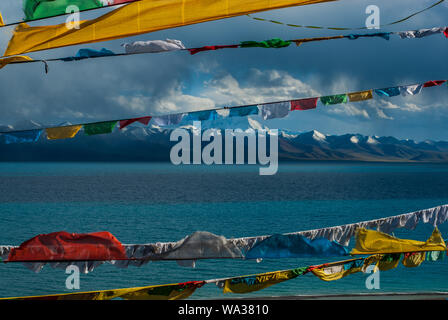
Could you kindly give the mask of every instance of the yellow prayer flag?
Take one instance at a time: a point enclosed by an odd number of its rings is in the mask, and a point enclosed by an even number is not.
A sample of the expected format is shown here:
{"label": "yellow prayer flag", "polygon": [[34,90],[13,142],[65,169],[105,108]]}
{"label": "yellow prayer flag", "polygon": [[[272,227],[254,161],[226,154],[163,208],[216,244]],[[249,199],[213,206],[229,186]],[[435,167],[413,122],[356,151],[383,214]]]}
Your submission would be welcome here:
{"label": "yellow prayer flag", "polygon": [[81,21],[79,29],[68,29],[65,24],[47,26],[31,27],[24,23],[17,27],[5,53],[6,56],[73,45],[117,39],[170,28],[237,16],[267,10],[325,2],[336,1],[336,0],[214,0],[143,0],[126,5],[90,21]]}
{"label": "yellow prayer flag", "polygon": [[46,129],[47,137],[48,140],[63,139],[71,138],[75,137],[78,132],[82,127],[82,125],[73,125],[71,126],[67,126],[52,128],[48,128]]}
{"label": "yellow prayer flag", "polygon": [[375,273],[377,269],[381,271],[385,271],[393,269],[397,267],[400,261],[401,255],[401,254],[390,255],[388,258],[386,255],[380,254],[376,254],[378,255],[373,255],[368,257],[364,260],[364,264],[361,271],[365,272],[365,271],[369,265],[374,264],[375,264]]}
{"label": "yellow prayer flag", "polygon": [[348,93],[349,101],[352,102],[362,101],[365,100],[372,99],[372,90],[368,90],[366,91],[362,91],[358,92]]}
{"label": "yellow prayer flag", "polygon": [[5,59],[0,59],[0,69],[1,69],[7,65],[14,62],[32,61],[33,61],[33,59],[27,56],[11,56],[13,57],[3,58]]}
{"label": "yellow prayer flag", "polygon": [[316,268],[312,270],[311,271],[311,272],[322,280],[325,281],[333,281],[338,280],[351,274],[353,274],[361,271],[363,267],[359,266],[350,268],[346,270],[345,270],[343,265],[338,265],[340,266],[334,266],[322,268]]}
{"label": "yellow prayer flag", "polygon": [[404,239],[400,239],[384,233],[377,231],[362,228],[357,230],[356,237],[356,242],[355,246],[351,252],[351,254],[366,254],[389,253],[403,253],[410,252],[433,251],[445,251],[446,247],[445,243],[438,229],[435,228],[430,238],[426,242]]}
{"label": "yellow prayer flag", "polygon": [[408,256],[405,256],[402,261],[402,264],[407,267],[417,267],[425,261],[426,257],[426,252],[419,252],[417,253],[413,253]]}
{"label": "yellow prayer flag", "polygon": [[271,272],[252,276],[240,277],[225,280],[224,288],[223,289],[223,293],[247,293],[264,289],[275,284],[288,280],[292,279],[296,277],[301,273],[305,272],[306,268],[299,268],[292,270]]}
{"label": "yellow prayer flag", "polygon": [[0,14],[0,27],[3,26],[4,26],[4,22],[1,12]]}
{"label": "yellow prayer flag", "polygon": [[37,296],[20,297],[10,298],[0,298],[0,300],[109,300],[117,298],[121,298],[127,300],[175,300],[188,298],[198,288],[202,286],[205,283],[201,281],[192,282],[173,284],[141,287],[105,290],[60,294]]}
{"label": "yellow prayer flag", "polygon": [[143,289],[134,291],[124,294],[120,295],[120,298],[127,300],[175,300],[186,299],[194,293],[198,286],[190,286],[192,287],[187,287],[180,290],[173,288],[166,288],[170,291],[165,293],[163,292],[157,292],[158,287],[154,287],[149,289]]}
{"label": "yellow prayer flag", "polygon": [[116,298],[123,294],[130,292],[137,288],[130,288],[128,289],[117,289],[96,291],[86,292],[81,292],[61,294],[57,294],[36,296],[17,297],[11,298],[1,298],[0,300],[108,300]]}

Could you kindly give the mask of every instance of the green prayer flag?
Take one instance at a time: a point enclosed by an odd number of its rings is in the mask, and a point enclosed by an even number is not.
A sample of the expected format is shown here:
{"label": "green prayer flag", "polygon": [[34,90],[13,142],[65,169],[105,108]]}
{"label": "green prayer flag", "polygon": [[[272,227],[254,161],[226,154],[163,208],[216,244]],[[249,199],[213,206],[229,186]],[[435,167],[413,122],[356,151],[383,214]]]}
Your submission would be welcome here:
{"label": "green prayer flag", "polygon": [[297,276],[298,276],[302,275],[306,273],[308,269],[308,267],[301,267],[294,269],[290,270],[291,274]]}
{"label": "green prayer flag", "polygon": [[337,95],[327,96],[320,97],[320,101],[325,105],[329,105],[342,103],[346,103],[347,101],[347,94],[341,94]]}
{"label": "green prayer flag", "polygon": [[274,38],[274,39],[257,42],[258,41],[244,41],[240,43],[240,47],[254,47],[273,48],[278,48],[287,47],[290,45],[291,41],[285,41],[281,39],[277,38]]}
{"label": "green prayer flag", "polygon": [[103,122],[88,124],[83,125],[84,131],[85,134],[89,136],[91,135],[102,134],[111,133],[117,123],[117,121],[110,121],[106,122]]}
{"label": "green prayer flag", "polygon": [[[68,7],[72,5],[77,6],[80,11],[98,8],[103,7],[103,3],[99,0],[23,0],[23,10],[25,14],[25,19],[26,21],[39,19],[65,14]],[[70,11],[67,13],[71,13]]]}

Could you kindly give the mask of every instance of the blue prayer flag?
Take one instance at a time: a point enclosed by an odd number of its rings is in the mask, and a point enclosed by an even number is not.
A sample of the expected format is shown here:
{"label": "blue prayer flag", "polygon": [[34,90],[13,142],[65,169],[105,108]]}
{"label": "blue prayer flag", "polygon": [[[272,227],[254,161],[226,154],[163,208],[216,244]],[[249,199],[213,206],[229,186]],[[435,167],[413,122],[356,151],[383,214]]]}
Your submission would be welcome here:
{"label": "blue prayer flag", "polygon": [[41,129],[36,129],[32,130],[20,131],[8,133],[3,133],[2,135],[6,144],[18,143],[35,142],[38,140],[43,130]]}

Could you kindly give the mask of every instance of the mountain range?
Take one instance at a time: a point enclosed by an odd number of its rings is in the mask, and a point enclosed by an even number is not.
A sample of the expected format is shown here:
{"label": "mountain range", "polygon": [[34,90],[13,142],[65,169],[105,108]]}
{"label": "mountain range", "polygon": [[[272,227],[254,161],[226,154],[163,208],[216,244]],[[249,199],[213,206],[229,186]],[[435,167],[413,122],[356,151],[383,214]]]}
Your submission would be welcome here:
{"label": "mountain range", "polygon": [[[86,136],[80,131],[76,137],[72,139],[48,141],[42,136],[37,143],[5,144],[0,136],[0,161],[169,161],[171,147],[178,142],[170,142],[170,134],[174,128],[163,128],[152,125],[146,127],[138,125],[131,125],[121,130],[116,130],[110,134],[91,136]],[[448,142],[427,140],[422,142],[418,142],[408,139],[402,140],[392,137],[367,136],[359,134],[329,135],[314,130],[307,132],[294,132],[287,130],[279,130],[279,161],[305,161],[309,160],[340,161],[384,161],[407,162],[448,162]],[[223,121],[218,120],[211,122],[206,121],[202,122],[202,131],[208,128],[225,129],[246,129],[265,130],[269,135],[270,129],[262,126],[259,122],[249,117],[242,117],[231,121],[227,120]],[[35,129],[43,126],[35,121],[27,121],[16,125],[0,126],[0,131],[7,131],[22,128]],[[180,126],[192,132],[197,132],[196,128],[191,125]]]}

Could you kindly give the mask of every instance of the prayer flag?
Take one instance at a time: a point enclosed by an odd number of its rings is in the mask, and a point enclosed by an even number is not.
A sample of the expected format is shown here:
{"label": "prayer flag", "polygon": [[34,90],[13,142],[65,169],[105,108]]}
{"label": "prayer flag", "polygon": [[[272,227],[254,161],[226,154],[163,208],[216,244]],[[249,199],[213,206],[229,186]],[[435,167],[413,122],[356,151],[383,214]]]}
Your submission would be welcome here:
{"label": "prayer flag", "polygon": [[238,45],[215,45],[213,46],[204,46],[204,47],[188,49],[191,55],[204,51],[215,50],[227,48],[237,48],[240,46]]}
{"label": "prayer flag", "polygon": [[272,39],[258,42],[256,41],[245,41],[241,42],[240,47],[244,48],[251,47],[273,48],[280,48],[287,47],[290,45],[291,41],[285,41],[281,39],[277,38]]}
{"label": "prayer flag", "polygon": [[127,259],[125,249],[119,241],[109,232],[101,232],[82,234],[68,233],[63,231],[48,234],[44,234],[36,236],[24,242],[17,248],[13,248],[9,254],[8,258],[8,262],[15,261],[49,261],[47,260],[68,261],[96,260],[100,261],[109,260]]}
{"label": "prayer flag", "polygon": [[285,117],[289,114],[291,107],[289,100],[288,102],[284,102],[267,104],[258,105],[259,110],[262,118],[265,120],[277,118],[283,118]]}
{"label": "prayer flag", "polygon": [[372,99],[372,90],[368,90],[366,91],[362,91],[358,92],[348,93],[349,101],[351,102],[355,102]]}
{"label": "prayer flag", "polygon": [[388,87],[390,88],[376,89],[374,90],[376,94],[380,96],[384,96],[389,97],[396,96],[400,95],[400,87]]}
{"label": "prayer flag", "polygon": [[423,87],[427,87],[438,86],[446,82],[448,80],[435,80],[431,81],[428,81],[423,84]]}
{"label": "prayer flag", "polygon": [[84,129],[84,133],[89,136],[91,135],[102,134],[107,134],[112,132],[117,123],[117,121],[108,121],[106,122],[102,122],[87,124],[83,125]]}
{"label": "prayer flag", "polygon": [[250,115],[258,115],[259,111],[258,107],[255,105],[251,106],[230,108],[229,117],[247,116]]}
{"label": "prayer flag", "polygon": [[360,37],[380,37],[386,40],[389,40],[390,38],[390,33],[388,32],[384,33],[380,33],[362,34],[351,34],[347,36],[345,36],[351,40],[354,40],[359,38]]}
{"label": "prayer flag", "polygon": [[324,281],[331,281],[338,280],[349,275],[362,271],[363,260],[353,260],[355,261],[350,261],[344,264],[342,261],[340,265],[328,266],[323,265],[322,267],[320,266],[310,268],[310,271],[319,278]]}
{"label": "prayer flag", "polygon": [[397,267],[400,261],[402,254],[398,253],[399,254],[378,254],[370,256],[364,259],[363,272],[367,269],[368,266],[374,264],[375,266],[375,270],[385,271],[393,269]]}
{"label": "prayer flag", "polygon": [[109,300],[119,298],[126,300],[175,300],[188,298],[198,288],[204,285],[205,281],[192,281],[183,283],[164,285],[129,288],[106,290],[60,294],[36,296],[11,298],[4,298],[2,299],[13,300]]}
{"label": "prayer flag", "polygon": [[260,274],[255,275],[251,276],[239,277],[228,279],[220,283],[220,285],[223,285],[223,293],[247,293],[264,289],[275,284],[288,280],[295,278],[300,275],[302,275],[306,272],[307,268],[303,267],[284,271],[279,271]]}
{"label": "prayer flag", "polygon": [[361,228],[356,231],[356,244],[350,254],[366,254],[389,253],[419,252],[424,251],[439,251],[446,250],[446,245],[438,229],[435,228],[430,238],[426,242],[397,238],[385,233],[373,230],[369,230]]}
{"label": "prayer flag", "polygon": [[431,35],[444,32],[445,28],[446,27],[433,27],[435,28],[426,29],[422,29],[410,31],[398,32],[399,35],[402,39],[407,38],[420,38]]}
{"label": "prayer flag", "polygon": [[42,129],[32,129],[34,130],[16,131],[17,132],[3,133],[2,135],[6,144],[19,143],[36,142],[39,138],[42,132]]}
{"label": "prayer flag", "polygon": [[82,127],[82,125],[74,125],[70,126],[67,126],[51,128],[46,128],[47,140],[63,139],[71,138],[75,137],[78,132]]}
{"label": "prayer flag", "polygon": [[317,102],[319,98],[308,98],[306,99],[292,100],[291,103],[291,110],[307,110],[316,108],[317,104]]}
{"label": "prayer flag", "polygon": [[260,242],[256,243],[246,254],[246,259],[273,258],[286,258],[309,257],[318,257],[341,256],[348,255],[348,250],[336,242],[321,238],[311,240],[299,234],[291,234],[289,235],[273,235]]}
{"label": "prayer flag", "polygon": [[147,117],[142,117],[131,119],[124,120],[120,120],[120,129],[122,129],[131,124],[135,122],[139,122],[145,125],[148,125],[150,120],[151,120],[151,116],[145,116]]}
{"label": "prayer flag", "polygon": [[102,48],[100,51],[91,49],[80,49],[74,57],[69,57],[63,58],[60,60],[68,62],[69,61],[80,60],[90,58],[99,57],[112,56],[116,54],[108,49]]}
{"label": "prayer flag", "polygon": [[0,69],[11,63],[18,62],[29,61],[33,61],[33,59],[27,56],[12,56],[14,57],[3,58],[5,59],[0,59]]}
{"label": "prayer flag", "polygon": [[337,0],[278,0],[274,1],[264,0],[254,0],[242,2],[238,0],[217,0],[213,1],[203,0],[153,0],[132,2],[125,6],[116,9],[95,19],[80,22],[79,29],[67,29],[65,22],[57,25],[30,27],[24,22],[17,27],[5,53],[8,56],[42,50],[47,50],[60,47],[111,40],[187,25],[237,16],[255,12],[309,4],[328,2]]}
{"label": "prayer flag", "polygon": [[188,113],[185,118],[186,121],[199,121],[216,120],[218,117],[218,115],[215,110],[203,110],[205,111],[192,112]]}
{"label": "prayer flag", "polygon": [[405,267],[416,267],[420,266],[425,260],[426,258],[426,252],[414,252],[410,253],[405,253],[403,258],[402,263]]}
{"label": "prayer flag", "polygon": [[340,95],[336,95],[320,97],[320,101],[325,105],[330,105],[342,103],[346,103],[347,101],[347,94],[338,94]]}
{"label": "prayer flag", "polygon": [[423,87],[423,85],[421,84],[416,84],[414,85],[401,86],[400,88],[400,91],[403,96],[410,95],[415,95],[420,93]]}
{"label": "prayer flag", "polygon": [[155,52],[172,51],[184,49],[186,48],[180,40],[167,39],[165,40],[159,40],[141,41],[137,41],[130,44],[126,43],[122,45],[125,49],[126,53],[130,54],[141,53],[150,53]]}

